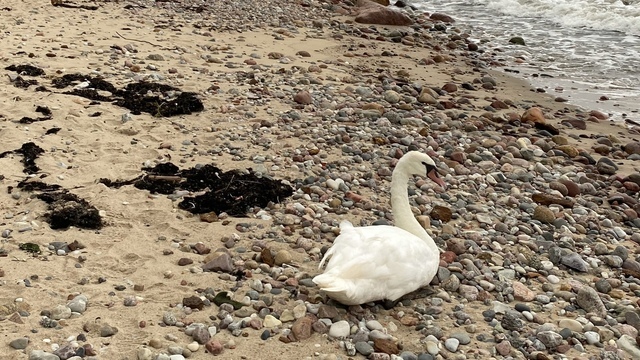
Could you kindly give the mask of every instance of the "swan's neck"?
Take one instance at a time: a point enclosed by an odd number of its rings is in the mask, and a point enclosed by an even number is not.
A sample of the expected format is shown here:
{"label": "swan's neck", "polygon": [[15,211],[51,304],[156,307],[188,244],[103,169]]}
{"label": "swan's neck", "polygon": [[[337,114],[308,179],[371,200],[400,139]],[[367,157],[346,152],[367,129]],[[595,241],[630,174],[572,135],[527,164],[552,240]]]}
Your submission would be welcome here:
{"label": "swan's neck", "polygon": [[395,226],[407,231],[424,240],[435,252],[438,251],[436,244],[416,219],[411,210],[408,195],[407,183],[409,179],[408,175],[400,169],[396,169],[392,174],[391,191],[391,203]]}

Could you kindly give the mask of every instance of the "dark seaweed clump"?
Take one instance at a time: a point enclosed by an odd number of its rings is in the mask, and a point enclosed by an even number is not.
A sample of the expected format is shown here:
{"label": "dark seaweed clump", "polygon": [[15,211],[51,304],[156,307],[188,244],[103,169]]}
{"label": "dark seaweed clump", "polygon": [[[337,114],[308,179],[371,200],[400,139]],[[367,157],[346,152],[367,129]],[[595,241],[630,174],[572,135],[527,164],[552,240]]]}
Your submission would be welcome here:
{"label": "dark seaweed clump", "polygon": [[150,191],[152,193],[171,194],[178,190],[185,190],[194,192],[205,191],[204,194],[193,197],[185,197],[183,201],[178,204],[180,208],[195,214],[199,214],[211,212],[220,213],[225,212],[233,216],[244,217],[251,207],[265,207],[271,202],[279,202],[292,195],[293,189],[279,180],[256,176],[253,172],[243,173],[236,171],[224,172],[215,166],[210,164],[183,170],[171,163],[164,163],[151,168],[143,168],[146,174],[130,180],[122,180],[114,181],[107,179],[100,179],[101,183],[111,187],[118,187],[132,184],[137,188]]}
{"label": "dark seaweed clump", "polygon": [[[132,114],[137,115],[145,112],[157,117],[166,117],[203,111],[204,107],[201,101],[197,97],[195,93],[189,92],[182,92],[177,88],[168,85],[146,82],[128,84],[124,90],[117,93],[119,99],[115,101],[116,105],[124,107],[132,111]],[[157,94],[149,95],[150,92]]]}
{"label": "dark seaweed clump", "polygon": [[[116,105],[129,109],[135,116],[145,112],[157,117],[166,117],[203,111],[204,105],[194,92],[183,92],[179,89],[169,85],[150,82],[140,82],[128,84],[124,89],[118,89],[113,85],[102,78],[79,74],[67,74],[53,80],[54,87],[60,89],[83,82],[88,82],[88,87],[67,91],[62,94],[74,95],[97,101],[112,102]],[[110,93],[108,96],[104,92]]]}
{"label": "dark seaweed clump", "polygon": [[32,76],[40,76],[45,74],[44,70],[40,68],[30,65],[11,65],[7,67],[4,70],[13,71],[21,75]]}
{"label": "dark seaweed clump", "polygon": [[49,213],[45,215],[49,224],[52,229],[64,229],[73,226],[86,229],[98,229],[102,228],[104,224],[97,208],[91,205],[85,200],[80,198],[76,195],[64,190],[52,193],[46,192],[38,194],[37,198],[47,203],[50,211]]}
{"label": "dark seaweed clump", "polygon": [[0,153],[0,158],[3,158],[12,153],[19,154],[23,155],[22,163],[24,164],[24,168],[23,172],[29,174],[33,174],[37,173],[41,169],[35,164],[35,160],[45,151],[33,142],[29,142],[23,144],[20,149],[13,150],[7,151]]}
{"label": "dark seaweed clump", "polygon": [[24,117],[19,120],[19,123],[24,124],[30,124],[36,122],[50,120],[52,117],[52,113],[50,109],[48,107],[44,106],[37,106],[35,111],[44,115],[44,116],[36,118]]}
{"label": "dark seaweed clump", "polygon": [[33,85],[38,85],[38,81],[34,79],[26,80],[24,79],[20,76],[18,76],[13,82],[14,87],[21,88],[25,88],[25,89]]}
{"label": "dark seaweed clump", "polygon": [[37,198],[47,203],[50,211],[44,216],[52,229],[65,229],[71,226],[86,229],[99,229],[104,225],[98,210],[83,199],[74,194],[70,193],[65,189],[61,190],[61,186],[56,184],[47,184],[39,180],[25,179],[19,183],[17,187],[25,191],[39,191],[40,193],[36,195]]}

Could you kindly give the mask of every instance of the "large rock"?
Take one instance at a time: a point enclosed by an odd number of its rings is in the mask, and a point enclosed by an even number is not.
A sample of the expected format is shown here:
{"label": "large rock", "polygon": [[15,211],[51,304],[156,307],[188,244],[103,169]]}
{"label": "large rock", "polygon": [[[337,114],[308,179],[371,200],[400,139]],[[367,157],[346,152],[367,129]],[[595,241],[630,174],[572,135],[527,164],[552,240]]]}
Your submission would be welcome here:
{"label": "large rock", "polygon": [[213,255],[212,253],[211,260],[206,262],[205,264],[201,266],[204,271],[208,271],[215,272],[220,271],[229,273],[233,271],[234,269],[233,263],[231,258],[229,254],[225,253],[218,253]]}
{"label": "large rock", "polygon": [[522,122],[529,122],[536,123],[545,124],[545,118],[541,109],[537,107],[531,107],[524,112],[521,118]]}
{"label": "large rock", "polygon": [[455,23],[455,21],[451,16],[441,13],[434,13],[430,15],[430,19],[436,21],[440,21],[446,23]]}
{"label": "large rock", "polygon": [[357,23],[385,25],[408,26],[412,25],[413,21],[410,17],[403,13],[383,6],[370,0],[359,0],[357,4],[358,8],[355,20]]}
{"label": "large rock", "polygon": [[640,142],[636,141],[628,143],[624,147],[624,151],[629,154],[640,154]]}

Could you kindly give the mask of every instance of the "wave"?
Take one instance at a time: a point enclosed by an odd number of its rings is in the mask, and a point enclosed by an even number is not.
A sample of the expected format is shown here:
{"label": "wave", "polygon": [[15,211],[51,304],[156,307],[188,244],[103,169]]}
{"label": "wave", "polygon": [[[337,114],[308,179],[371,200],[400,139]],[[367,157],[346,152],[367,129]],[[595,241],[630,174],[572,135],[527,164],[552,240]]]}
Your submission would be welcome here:
{"label": "wave", "polygon": [[629,35],[640,36],[640,0],[613,0],[472,0],[473,5],[484,5],[489,9],[507,15],[517,17],[531,17],[542,18],[553,23],[563,26],[568,27],[621,32]]}

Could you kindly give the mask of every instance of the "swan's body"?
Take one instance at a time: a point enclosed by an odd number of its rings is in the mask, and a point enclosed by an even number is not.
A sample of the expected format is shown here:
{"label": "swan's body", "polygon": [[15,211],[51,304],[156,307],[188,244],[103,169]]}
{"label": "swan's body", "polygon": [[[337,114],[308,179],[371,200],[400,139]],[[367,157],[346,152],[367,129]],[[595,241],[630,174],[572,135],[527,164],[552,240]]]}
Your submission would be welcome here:
{"label": "swan's body", "polygon": [[327,261],[325,272],[312,279],[328,296],[346,305],[353,305],[386,299],[394,301],[404,295],[430,283],[438,270],[440,254],[436,244],[414,217],[411,210],[407,194],[407,182],[410,175],[425,175],[443,187],[445,183],[438,177],[433,160],[427,155],[413,151],[401,158],[393,172],[391,190],[391,203],[396,226],[378,226],[354,227],[349,221],[343,221],[340,225],[341,234],[334,240],[333,246],[324,254],[320,267]]}

